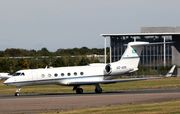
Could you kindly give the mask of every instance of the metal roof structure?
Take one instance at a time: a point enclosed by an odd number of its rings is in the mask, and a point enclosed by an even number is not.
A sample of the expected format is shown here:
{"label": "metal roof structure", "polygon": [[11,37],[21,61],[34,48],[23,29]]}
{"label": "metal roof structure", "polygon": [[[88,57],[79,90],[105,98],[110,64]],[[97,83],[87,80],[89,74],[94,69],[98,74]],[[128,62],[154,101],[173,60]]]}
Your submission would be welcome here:
{"label": "metal roof structure", "polygon": [[180,35],[180,33],[130,33],[126,34],[99,34],[104,37],[111,36],[148,36],[161,35]]}

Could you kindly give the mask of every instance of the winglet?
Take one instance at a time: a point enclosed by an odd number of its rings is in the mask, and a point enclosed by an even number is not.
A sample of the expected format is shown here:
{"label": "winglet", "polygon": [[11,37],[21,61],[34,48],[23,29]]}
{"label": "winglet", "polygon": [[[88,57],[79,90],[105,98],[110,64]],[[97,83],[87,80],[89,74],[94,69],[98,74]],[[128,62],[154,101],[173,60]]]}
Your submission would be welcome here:
{"label": "winglet", "polygon": [[176,66],[177,65],[173,65],[173,66],[170,70],[166,75],[165,77],[171,77],[174,70]]}

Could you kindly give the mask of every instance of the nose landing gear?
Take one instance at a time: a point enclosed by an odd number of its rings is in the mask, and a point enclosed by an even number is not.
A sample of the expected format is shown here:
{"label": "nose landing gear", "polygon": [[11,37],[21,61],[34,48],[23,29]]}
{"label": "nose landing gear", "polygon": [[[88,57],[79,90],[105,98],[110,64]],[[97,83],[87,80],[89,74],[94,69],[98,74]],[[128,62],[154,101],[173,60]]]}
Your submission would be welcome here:
{"label": "nose landing gear", "polygon": [[21,87],[17,87],[17,89],[14,95],[16,96],[20,96],[19,91],[20,93]]}

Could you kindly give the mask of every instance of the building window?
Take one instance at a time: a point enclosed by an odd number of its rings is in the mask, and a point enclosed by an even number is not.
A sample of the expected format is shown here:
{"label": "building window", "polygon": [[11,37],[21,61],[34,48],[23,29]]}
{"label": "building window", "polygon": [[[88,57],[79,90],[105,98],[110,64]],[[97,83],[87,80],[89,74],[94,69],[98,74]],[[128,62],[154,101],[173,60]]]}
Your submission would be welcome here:
{"label": "building window", "polygon": [[56,73],[53,75],[56,77],[59,75]]}
{"label": "building window", "polygon": [[64,76],[64,73],[61,73],[61,76]]}

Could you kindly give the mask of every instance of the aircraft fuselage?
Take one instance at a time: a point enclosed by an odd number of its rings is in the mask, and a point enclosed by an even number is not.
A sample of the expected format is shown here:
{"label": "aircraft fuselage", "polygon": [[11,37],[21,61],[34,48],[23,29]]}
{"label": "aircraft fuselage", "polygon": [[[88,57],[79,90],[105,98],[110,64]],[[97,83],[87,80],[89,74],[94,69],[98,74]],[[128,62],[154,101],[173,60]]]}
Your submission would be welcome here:
{"label": "aircraft fuselage", "polygon": [[[4,82],[6,85],[20,87],[20,86],[37,85],[51,84],[64,85],[72,85],[69,83],[74,82],[84,82],[101,81],[109,79],[113,79],[118,77],[122,74],[129,71],[131,69],[126,66],[128,65],[115,66],[118,71],[118,76],[109,74],[105,72],[105,68],[106,64],[102,64],[104,65],[90,66],[82,66],[76,67],[78,66],[72,67],[62,67],[56,68],[38,69],[21,70],[17,72],[16,71],[17,75],[15,73],[14,76],[10,79],[8,79],[8,82]],[[124,67],[124,68],[121,67],[125,66]]]}

